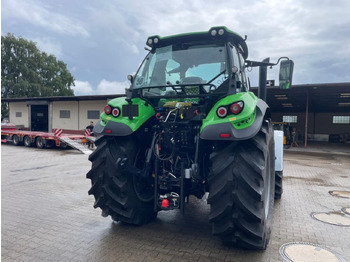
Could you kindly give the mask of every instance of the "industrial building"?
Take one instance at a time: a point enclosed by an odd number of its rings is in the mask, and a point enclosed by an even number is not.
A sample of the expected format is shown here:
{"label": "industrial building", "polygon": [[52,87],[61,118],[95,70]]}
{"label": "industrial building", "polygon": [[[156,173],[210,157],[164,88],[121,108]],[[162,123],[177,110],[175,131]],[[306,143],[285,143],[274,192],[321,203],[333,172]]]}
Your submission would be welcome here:
{"label": "industrial building", "polygon": [[[282,90],[275,86],[269,86],[267,90],[267,100],[272,112],[272,121],[290,130],[295,129],[298,135],[297,140],[306,145],[308,140],[322,141],[345,142],[350,140],[350,82],[345,83],[329,83],[315,84],[293,85],[292,89]],[[35,131],[51,131],[58,128],[70,133],[79,133],[83,131],[90,121],[98,121],[100,114],[109,100],[122,95],[100,95],[94,96],[52,97],[28,98],[3,98],[2,101],[9,103],[9,122],[15,124],[18,128]],[[253,88],[253,92],[257,94],[258,90]]]}
{"label": "industrial building", "polygon": [[84,96],[50,97],[17,98],[2,99],[3,102],[8,102],[9,112],[9,122],[16,125],[20,129],[34,131],[52,132],[53,129],[62,129],[65,133],[78,134],[82,133],[91,121],[98,121],[103,109],[109,100],[122,95],[98,95],[96,96]]}

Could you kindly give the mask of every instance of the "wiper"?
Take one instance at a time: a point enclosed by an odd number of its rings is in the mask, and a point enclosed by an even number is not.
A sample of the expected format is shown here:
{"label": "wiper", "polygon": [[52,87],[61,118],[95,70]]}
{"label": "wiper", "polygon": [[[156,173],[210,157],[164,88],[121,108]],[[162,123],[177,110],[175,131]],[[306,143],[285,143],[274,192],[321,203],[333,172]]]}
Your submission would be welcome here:
{"label": "wiper", "polygon": [[212,82],[221,75],[226,72],[226,69],[224,70],[217,75],[209,81],[208,80],[208,84],[210,84]]}

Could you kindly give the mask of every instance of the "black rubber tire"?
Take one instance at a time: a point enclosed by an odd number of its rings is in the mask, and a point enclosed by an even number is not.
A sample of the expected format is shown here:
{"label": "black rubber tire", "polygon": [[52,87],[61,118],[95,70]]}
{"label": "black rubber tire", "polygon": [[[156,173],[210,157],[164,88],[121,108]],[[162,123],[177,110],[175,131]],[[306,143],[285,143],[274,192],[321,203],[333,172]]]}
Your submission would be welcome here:
{"label": "black rubber tire", "polygon": [[132,135],[127,137],[113,137],[103,136],[97,139],[95,143],[97,147],[93,153],[88,157],[92,164],[92,168],[87,174],[87,178],[91,179],[92,186],[88,193],[94,195],[95,199],[94,208],[101,207],[103,217],[110,215],[114,221],[121,221],[129,224],[140,225],[145,224],[156,218],[157,214],[154,210],[154,201],[152,197],[146,201],[139,198],[135,190],[134,176],[127,173],[120,168],[118,160],[127,158],[131,163],[135,163],[135,159],[139,152],[138,143]]}
{"label": "black rubber tire", "polygon": [[32,142],[30,137],[29,136],[25,136],[23,139],[24,146],[29,147],[33,146],[32,145]]}
{"label": "black rubber tire", "polygon": [[42,137],[37,137],[35,141],[36,147],[40,149],[42,149],[46,146],[45,145],[44,141]]}
{"label": "black rubber tire", "polygon": [[225,244],[237,246],[250,249],[266,249],[270,237],[273,211],[274,202],[275,176],[275,159],[273,131],[271,121],[265,120],[260,130],[256,136],[248,140],[226,143],[221,146],[210,155],[211,165],[211,170],[208,178],[209,186],[209,193],[208,202],[211,206],[209,219],[212,224],[212,231],[214,235],[219,235]]}
{"label": "black rubber tire", "polygon": [[13,135],[12,138],[13,144],[16,146],[20,146],[21,144],[21,142],[18,136],[17,135]]}
{"label": "black rubber tire", "polygon": [[275,199],[281,199],[281,197],[283,193],[283,171],[275,171]]}

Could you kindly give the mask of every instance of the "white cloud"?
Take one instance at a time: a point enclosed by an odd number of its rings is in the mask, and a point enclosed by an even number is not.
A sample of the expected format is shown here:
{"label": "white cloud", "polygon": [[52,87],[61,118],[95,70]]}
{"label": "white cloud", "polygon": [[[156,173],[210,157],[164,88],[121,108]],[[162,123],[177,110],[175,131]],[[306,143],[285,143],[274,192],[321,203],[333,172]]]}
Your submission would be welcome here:
{"label": "white cloud", "polygon": [[95,93],[95,92],[92,87],[88,81],[83,81],[75,80],[75,86],[70,87],[74,90],[74,92],[75,96],[86,95],[91,95]]}
{"label": "white cloud", "polygon": [[48,29],[57,33],[71,35],[76,35],[85,37],[89,36],[89,33],[80,22],[73,19],[63,14],[61,14],[46,4],[41,4],[40,2],[31,0],[13,0],[9,1],[5,1],[5,3],[2,3],[3,12],[2,13],[5,19],[13,19],[25,21],[27,23],[47,29]]}
{"label": "white cloud", "polygon": [[44,37],[40,38],[33,38],[32,41],[36,42],[38,47],[40,51],[46,52],[46,53],[55,55],[58,59],[59,58],[62,56],[62,48],[60,44],[56,41],[48,37]]}
{"label": "white cloud", "polygon": [[129,87],[130,85],[131,84],[127,81],[121,82],[116,81],[110,82],[104,79],[99,83],[99,84],[96,91],[97,94],[125,94],[125,89]]}
{"label": "white cloud", "polygon": [[[146,5],[137,0],[124,1],[120,0],[101,1],[85,0],[83,5],[75,1],[64,0],[56,1],[34,0],[9,0],[2,3],[2,32],[10,32],[36,39],[44,39],[43,43],[37,40],[45,51],[63,55],[62,59],[72,68],[76,68],[75,74],[91,83],[100,83],[91,89],[97,93],[116,93],[112,89],[119,90],[129,85],[124,81],[125,75],[135,70],[145,54],[143,50],[147,36],[156,34],[163,36],[175,34],[208,30],[211,26],[224,25],[243,36],[248,34],[249,60],[260,60],[270,56],[272,61],[277,61],[279,56],[287,56],[295,61],[294,83],[327,82],[332,81],[339,82],[350,81],[349,75],[345,69],[350,67],[350,54],[349,50],[350,30],[349,1],[340,0],[335,3],[327,0],[321,1],[286,0],[282,2],[278,0],[266,0],[262,1],[246,0],[243,6],[236,1],[219,1],[209,0],[204,3],[200,0],[184,1],[186,0],[168,1],[162,4],[157,0],[149,0]],[[323,61],[329,61],[326,68],[318,66]],[[344,70],[340,70],[337,64],[341,64]],[[78,41],[71,35],[80,36]],[[116,79],[110,82],[101,79]],[[331,81],[329,75],[335,75]],[[83,37],[90,37],[88,41]],[[276,73],[271,72],[274,78]]]}
{"label": "white cloud", "polygon": [[85,81],[75,80],[75,86],[70,87],[74,90],[74,92],[75,96],[90,95],[98,95],[119,94],[125,94],[125,89],[130,87],[130,83],[127,81],[122,82],[114,81],[108,81],[104,79],[102,80],[101,80],[96,89],[87,81]]}

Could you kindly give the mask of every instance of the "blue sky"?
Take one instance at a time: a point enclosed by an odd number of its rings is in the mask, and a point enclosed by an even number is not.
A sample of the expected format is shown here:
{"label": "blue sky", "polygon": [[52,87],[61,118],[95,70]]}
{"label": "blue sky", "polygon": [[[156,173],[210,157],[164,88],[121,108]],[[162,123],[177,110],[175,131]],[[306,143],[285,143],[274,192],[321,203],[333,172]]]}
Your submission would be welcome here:
{"label": "blue sky", "polygon": [[[288,56],[295,61],[294,84],[342,82],[350,82],[350,1],[344,0],[307,0],[296,0],[234,1],[194,0],[190,1],[180,0],[173,1],[159,0],[140,1],[132,0],[108,0],[104,1],[88,0],[81,1],[75,0],[1,0],[1,34],[5,35],[9,32],[36,42],[41,50],[53,54],[60,60],[64,61],[76,80],[74,89],[76,95],[111,94],[123,93],[128,84],[125,76],[135,72],[146,54],[144,48],[147,36],[157,34],[162,36],[195,31],[205,31],[215,25],[224,25],[243,36],[248,35],[249,60],[261,60],[269,56],[273,62],[281,56]],[[257,68],[248,74],[253,86],[257,85]],[[268,79],[277,79],[278,68],[268,70]]]}

